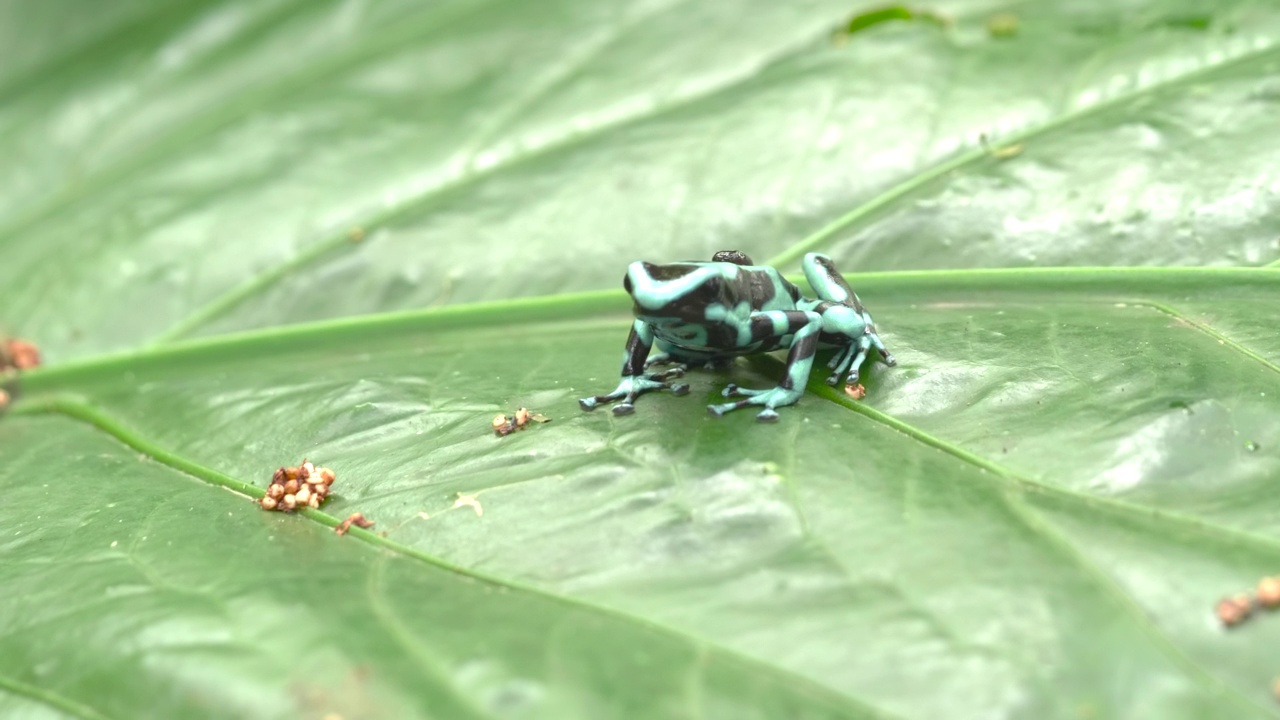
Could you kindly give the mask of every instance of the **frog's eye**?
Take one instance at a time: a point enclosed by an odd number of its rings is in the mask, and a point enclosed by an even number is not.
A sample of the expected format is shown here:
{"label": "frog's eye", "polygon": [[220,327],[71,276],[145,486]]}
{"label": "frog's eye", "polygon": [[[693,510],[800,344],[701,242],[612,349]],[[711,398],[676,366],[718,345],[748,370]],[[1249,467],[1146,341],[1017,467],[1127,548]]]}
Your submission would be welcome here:
{"label": "frog's eye", "polygon": [[750,266],[754,264],[751,258],[746,254],[741,251],[735,250],[723,250],[715,253],[712,258],[712,262],[727,262],[744,266]]}

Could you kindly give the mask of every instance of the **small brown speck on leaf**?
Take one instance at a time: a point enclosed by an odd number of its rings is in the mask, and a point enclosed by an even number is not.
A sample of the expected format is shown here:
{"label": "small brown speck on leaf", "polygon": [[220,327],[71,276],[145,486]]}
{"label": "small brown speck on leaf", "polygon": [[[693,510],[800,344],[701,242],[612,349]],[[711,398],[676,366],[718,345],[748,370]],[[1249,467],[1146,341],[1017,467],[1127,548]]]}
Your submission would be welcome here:
{"label": "small brown speck on leaf", "polygon": [[40,365],[41,361],[39,349],[34,343],[16,338],[5,338],[0,340],[0,372],[29,370]]}
{"label": "small brown speck on leaf", "polygon": [[508,416],[501,414],[495,416],[491,424],[494,431],[499,437],[508,435],[519,430],[524,430],[531,421],[541,423],[550,422],[551,418],[539,413],[534,413],[526,408],[522,407],[515,411],[514,416]]}
{"label": "small brown speck on leaf", "polygon": [[1220,621],[1228,628],[1239,624],[1249,617],[1252,611],[1252,602],[1245,593],[1221,599],[1216,606],[1216,614]]}
{"label": "small brown speck on leaf", "polygon": [[850,385],[846,385],[844,391],[848,396],[856,400],[860,400],[866,397],[866,390],[864,386],[860,384],[854,384]]}
{"label": "small brown speck on leaf", "polygon": [[1257,602],[1264,607],[1270,609],[1280,607],[1280,578],[1276,577],[1266,577],[1259,581],[1256,591]]}
{"label": "small brown speck on leaf", "polygon": [[374,526],[374,522],[365,518],[362,513],[354,512],[339,524],[335,529],[335,533],[339,535],[345,535],[353,524],[362,529],[367,529]]}

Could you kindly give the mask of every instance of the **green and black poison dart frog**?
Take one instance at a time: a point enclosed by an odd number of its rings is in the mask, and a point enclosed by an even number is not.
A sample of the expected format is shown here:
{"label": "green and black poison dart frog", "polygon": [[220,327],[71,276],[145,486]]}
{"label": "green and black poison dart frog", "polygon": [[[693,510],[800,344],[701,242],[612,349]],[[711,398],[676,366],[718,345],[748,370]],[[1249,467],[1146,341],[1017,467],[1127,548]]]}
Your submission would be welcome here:
{"label": "green and black poison dart frog", "polygon": [[[735,357],[789,348],[785,376],[776,388],[753,390],[730,385],[722,392],[727,397],[740,396],[743,400],[707,406],[714,417],[750,405],[764,406],[756,417],[764,422],[777,420],[776,407],[795,404],[804,392],[818,346],[839,348],[828,365],[834,372],[825,381],[835,386],[844,375],[850,385],[857,383],[860,367],[873,349],[890,367],[897,364],[877,334],[873,320],[828,256],[812,252],[803,257],[803,272],[820,299],[808,299],[773,267],[754,265],[749,257],[738,251],[720,251],[709,262],[691,261],[657,265],[639,260],[629,266],[623,285],[634,301],[635,320],[626,344],[620,383],[610,394],[583,398],[578,402],[584,410],[593,410],[598,404],[621,400],[613,409],[615,416],[632,413],[636,396],[651,390],[668,389],[679,396],[688,392],[688,384],[667,382],[683,375],[689,363],[723,368]],[[651,365],[676,362],[675,367],[659,373],[645,373]],[[650,351],[655,342],[659,352],[650,358]]]}

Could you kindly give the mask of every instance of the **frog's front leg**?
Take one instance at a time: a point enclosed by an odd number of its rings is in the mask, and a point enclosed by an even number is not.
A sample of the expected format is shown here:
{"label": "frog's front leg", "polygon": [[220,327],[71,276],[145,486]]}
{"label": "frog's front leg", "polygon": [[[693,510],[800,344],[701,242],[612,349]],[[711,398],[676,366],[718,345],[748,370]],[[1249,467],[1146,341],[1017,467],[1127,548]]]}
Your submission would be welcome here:
{"label": "frog's front leg", "polygon": [[750,405],[760,405],[765,407],[757,416],[758,420],[770,422],[778,418],[775,408],[796,403],[802,395],[811,371],[822,323],[821,316],[816,312],[794,310],[796,311],[768,311],[753,313],[751,317],[752,340],[757,341],[785,335],[794,335],[787,360],[786,373],[779,385],[770,389],[751,390],[731,385],[724,390],[725,397],[744,396],[742,400],[724,404],[708,406],[708,411],[716,416]]}
{"label": "frog's front leg", "polygon": [[681,395],[688,392],[688,384],[669,384],[666,379],[683,376],[685,370],[681,365],[661,373],[646,374],[644,370],[647,366],[646,362],[654,339],[652,330],[648,324],[637,318],[628,337],[620,382],[615,390],[605,395],[598,395],[580,399],[579,403],[582,410],[591,411],[599,404],[619,400],[623,400],[613,408],[614,415],[625,415],[634,411],[634,400],[642,393],[653,390],[670,389],[674,394]]}

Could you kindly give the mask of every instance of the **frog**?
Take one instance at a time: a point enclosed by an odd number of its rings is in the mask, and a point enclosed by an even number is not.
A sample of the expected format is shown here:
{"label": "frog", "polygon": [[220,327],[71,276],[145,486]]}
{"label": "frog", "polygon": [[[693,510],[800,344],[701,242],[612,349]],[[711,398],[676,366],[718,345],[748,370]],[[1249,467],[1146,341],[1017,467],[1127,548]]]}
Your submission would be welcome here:
{"label": "frog", "polygon": [[[634,320],[625,345],[620,382],[612,392],[579,399],[580,407],[586,411],[617,400],[611,411],[618,416],[633,414],[635,400],[642,394],[663,389],[679,396],[689,393],[688,383],[675,382],[692,366],[716,369],[727,368],[735,358],[787,349],[785,374],[774,388],[750,389],[731,384],[722,390],[722,396],[739,400],[706,406],[715,418],[748,406],[761,406],[756,418],[764,423],[778,420],[777,408],[796,404],[803,395],[819,348],[835,348],[826,384],[857,386],[864,361],[874,356],[891,368],[898,363],[880,338],[876,324],[830,257],[813,251],[802,258],[802,271],[818,298],[807,298],[774,267],[754,264],[748,254],[734,249],[716,252],[710,261],[685,261],[657,264],[641,260],[629,264],[622,285],[632,300]],[[666,370],[650,372],[657,365],[671,365]]]}

